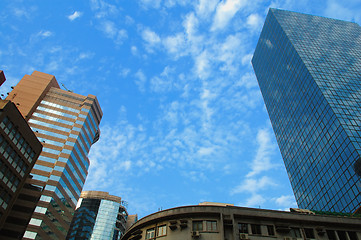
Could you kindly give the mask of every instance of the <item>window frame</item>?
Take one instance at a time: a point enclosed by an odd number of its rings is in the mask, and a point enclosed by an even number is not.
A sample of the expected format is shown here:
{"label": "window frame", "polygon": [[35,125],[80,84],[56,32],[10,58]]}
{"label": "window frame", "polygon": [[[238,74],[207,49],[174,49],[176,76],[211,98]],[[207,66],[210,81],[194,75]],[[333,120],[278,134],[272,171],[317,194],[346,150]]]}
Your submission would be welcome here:
{"label": "window frame", "polygon": [[[205,220],[205,231],[210,232],[216,232],[218,231],[217,220]],[[215,229],[213,229],[213,225],[214,227],[213,222],[215,225]],[[211,228],[210,230],[208,227],[209,225]],[[207,224],[211,223],[210,224],[210,225]]]}
{"label": "window frame", "polygon": [[[166,224],[162,224],[164,225],[157,226],[157,231],[156,236],[158,237],[162,237],[167,235],[167,226]],[[160,231],[158,230],[162,229],[162,235],[160,235]]]}
{"label": "window frame", "polygon": [[[199,232],[203,231],[204,227],[203,224],[203,220],[193,220],[192,223],[192,231],[199,231]],[[197,227],[198,228],[195,228],[196,224],[195,226],[196,222],[198,224]],[[201,229],[198,229],[199,226],[201,226]]]}
{"label": "window frame", "polygon": [[[154,239],[156,236],[156,231],[155,227],[151,228],[150,228],[146,230],[146,234],[145,238],[146,240],[150,239]],[[152,232],[153,234],[153,236],[151,236]],[[150,235],[149,237],[148,234],[150,234]]]}

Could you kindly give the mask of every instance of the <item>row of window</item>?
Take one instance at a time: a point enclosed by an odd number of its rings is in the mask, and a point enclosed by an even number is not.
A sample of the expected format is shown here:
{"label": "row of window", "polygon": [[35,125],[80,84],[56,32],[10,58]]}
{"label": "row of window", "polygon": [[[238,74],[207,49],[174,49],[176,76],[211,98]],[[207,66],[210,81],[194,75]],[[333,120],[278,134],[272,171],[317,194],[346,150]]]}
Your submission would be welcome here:
{"label": "row of window", "polygon": [[156,227],[148,229],[147,228],[146,234],[146,238],[145,238],[146,240],[151,239],[155,239],[153,238],[158,237],[165,236],[167,234],[167,230],[166,225],[163,225],[159,226],[155,228]]}
{"label": "row of window", "polygon": [[[264,225],[263,228],[261,224],[238,223],[238,230],[240,234],[264,235],[265,236],[276,236],[274,225]],[[196,221],[192,221],[192,231],[207,232],[214,232],[218,231],[217,226],[217,221],[209,220],[198,220]],[[326,231],[329,240],[359,240],[355,231],[327,230]],[[315,232],[313,228],[290,228],[288,234],[291,238],[295,239],[296,238],[315,239]],[[150,228],[146,230],[146,240],[150,239],[154,239],[157,237],[165,236],[167,233],[167,229],[166,225],[161,225],[156,227]]]}
{"label": "row of window", "polygon": [[272,225],[266,225],[267,233],[267,234],[262,232],[262,229],[260,224],[254,224],[242,223],[238,223],[238,227],[239,233],[252,234],[256,235],[260,235],[265,234],[265,235],[274,236],[275,234],[274,226]]}
{"label": "row of window", "polygon": [[[275,236],[275,230],[273,225],[266,225],[265,228],[261,228],[261,224],[256,224],[238,223],[238,225],[239,233],[259,235],[262,235]],[[358,240],[358,238],[356,232],[352,231],[330,230],[326,230],[327,235],[329,240],[337,240],[336,234],[338,236],[338,240]],[[299,228],[290,228],[288,235],[293,238],[313,239],[317,238],[315,236],[315,232],[313,228],[303,228],[302,230]],[[263,231],[267,229],[267,233]]]}
{"label": "row of window", "polygon": [[0,134],[0,154],[2,154],[3,158],[11,165],[12,165],[15,170],[23,177],[28,167],[24,160],[19,156],[16,152],[4,138]]}
{"label": "row of window", "polygon": [[11,195],[4,190],[5,189],[0,189],[0,205],[5,211],[11,198]]}
{"label": "row of window", "polygon": [[[8,118],[9,117],[5,117],[0,124],[0,126],[13,142],[20,151],[25,157],[27,159],[31,162],[34,160],[35,154],[35,153],[28,143],[25,140],[21,134],[15,126]],[[1,141],[3,140],[2,138]]]}
{"label": "row of window", "polygon": [[11,191],[15,193],[16,190],[20,182],[20,180],[6,165],[1,159],[0,161],[0,178],[3,182],[3,183],[7,185]]}
{"label": "row of window", "polygon": [[195,231],[217,231],[217,221],[213,221],[208,220],[204,221],[193,221],[192,224],[192,230]]}

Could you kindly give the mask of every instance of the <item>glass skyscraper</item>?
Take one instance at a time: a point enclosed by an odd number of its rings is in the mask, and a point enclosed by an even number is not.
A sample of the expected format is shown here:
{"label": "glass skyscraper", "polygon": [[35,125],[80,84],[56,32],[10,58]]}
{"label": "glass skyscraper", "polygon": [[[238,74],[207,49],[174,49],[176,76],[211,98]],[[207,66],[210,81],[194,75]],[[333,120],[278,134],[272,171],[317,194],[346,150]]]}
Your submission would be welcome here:
{"label": "glass skyscraper", "polygon": [[361,93],[361,27],[355,23],[275,9],[270,9],[253,57],[252,62],[279,146],[293,189],[299,207],[316,210],[340,212],[353,212],[360,211],[361,195]]}
{"label": "glass skyscraper", "polygon": [[[7,98],[15,103],[33,131],[43,145],[43,149],[30,174],[31,178],[26,181],[36,188],[36,192],[30,189],[27,193],[29,199],[33,199],[37,204],[24,235],[24,239],[65,239],[74,211],[85,181],[89,164],[88,153],[92,144],[99,139],[99,124],[102,116],[102,112],[96,97],[92,95],[84,96],[60,89],[54,76],[35,71],[30,75],[26,75],[14,88]],[[34,197],[39,195],[39,189],[41,189],[40,200]]]}
{"label": "glass skyscraper", "polygon": [[110,195],[106,192],[96,191],[85,191],[81,193],[81,198],[80,198],[66,239],[73,240],[81,239],[100,240],[119,240],[121,236],[125,233],[128,214],[125,207],[124,201],[122,201],[120,197]]}

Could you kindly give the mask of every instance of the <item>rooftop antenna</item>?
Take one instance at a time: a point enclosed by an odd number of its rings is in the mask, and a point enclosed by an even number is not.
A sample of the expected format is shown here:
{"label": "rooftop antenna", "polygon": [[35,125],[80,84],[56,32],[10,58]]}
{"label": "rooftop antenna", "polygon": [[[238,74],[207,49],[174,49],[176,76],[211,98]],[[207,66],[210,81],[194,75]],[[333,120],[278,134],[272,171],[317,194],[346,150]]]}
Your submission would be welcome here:
{"label": "rooftop antenna", "polygon": [[65,90],[67,90],[69,92],[73,92],[73,91],[68,89],[62,82],[61,84]]}

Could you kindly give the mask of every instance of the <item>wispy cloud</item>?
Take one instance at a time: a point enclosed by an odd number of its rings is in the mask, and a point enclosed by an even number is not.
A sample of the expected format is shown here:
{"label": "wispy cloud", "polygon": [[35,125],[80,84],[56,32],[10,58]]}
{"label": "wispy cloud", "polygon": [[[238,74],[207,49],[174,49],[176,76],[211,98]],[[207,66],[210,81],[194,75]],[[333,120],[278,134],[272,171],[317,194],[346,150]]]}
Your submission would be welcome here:
{"label": "wispy cloud", "polygon": [[112,21],[104,21],[99,24],[98,29],[102,31],[105,35],[107,37],[113,40],[115,44],[117,44],[119,45],[123,43],[126,38],[127,40],[128,35],[126,30],[124,29],[119,29],[116,24]]}
{"label": "wispy cloud", "polygon": [[297,205],[294,195],[283,195],[279,197],[273,199],[277,205],[278,205],[282,208],[287,208],[296,207]]}
{"label": "wispy cloud", "polygon": [[249,178],[245,179],[242,183],[235,187],[231,192],[231,194],[236,194],[244,192],[255,193],[259,192],[259,191],[264,189],[268,187],[276,186],[277,185],[274,181],[274,180],[269,177],[265,176],[262,177],[258,179],[253,178]]}
{"label": "wispy cloud", "polygon": [[197,14],[203,18],[204,17],[209,17],[209,15],[213,13],[216,7],[219,2],[219,0],[200,0],[196,8],[196,10]]}
{"label": "wispy cloud", "polygon": [[139,0],[141,6],[145,8],[160,8],[161,4],[161,1],[163,0]]}
{"label": "wispy cloud", "polygon": [[234,16],[247,2],[247,0],[227,0],[220,2],[217,6],[216,13],[213,20],[213,25],[212,23],[211,29],[212,31],[221,30],[225,28]]}
{"label": "wispy cloud", "polygon": [[257,134],[257,141],[258,147],[257,152],[255,157],[250,165],[252,170],[247,175],[247,177],[251,177],[265,171],[267,171],[271,169],[276,167],[277,165],[271,163],[271,157],[274,152],[275,152],[275,148],[276,146],[272,143],[271,138],[271,134],[268,129],[260,129]]}
{"label": "wispy cloud", "polygon": [[264,21],[262,17],[258,14],[257,13],[253,13],[247,17],[247,22],[246,20],[247,25],[251,28],[252,31],[260,31],[260,30],[262,26]]}
{"label": "wispy cloud", "polygon": [[67,16],[67,18],[71,21],[72,21],[82,16],[83,13],[78,11],[74,11],[74,13],[70,15]]}
{"label": "wispy cloud", "polygon": [[103,0],[90,0],[90,5],[91,9],[95,12],[95,17],[101,19],[108,17],[117,15],[119,12],[119,10],[117,6],[109,3]]}
{"label": "wispy cloud", "polygon": [[136,85],[138,86],[139,91],[144,92],[145,92],[146,88],[145,87],[147,86],[145,86],[147,79],[145,75],[141,69],[139,69],[135,74],[136,79],[135,80]]}
{"label": "wispy cloud", "polygon": [[161,40],[157,33],[156,33],[148,28],[144,28],[146,29],[142,30],[141,35],[146,44],[148,51],[152,52],[154,47],[160,43],[161,41]]}
{"label": "wispy cloud", "polygon": [[49,37],[53,35],[53,33],[49,31],[41,31],[37,34],[40,36],[45,38]]}
{"label": "wispy cloud", "polygon": [[159,76],[154,76],[150,81],[150,87],[153,92],[157,92],[157,93],[169,91],[172,89],[173,85],[173,76],[174,69],[169,67],[170,66],[166,66],[163,71]]}

